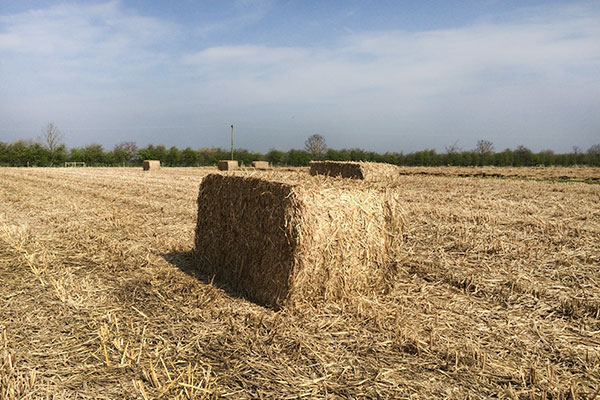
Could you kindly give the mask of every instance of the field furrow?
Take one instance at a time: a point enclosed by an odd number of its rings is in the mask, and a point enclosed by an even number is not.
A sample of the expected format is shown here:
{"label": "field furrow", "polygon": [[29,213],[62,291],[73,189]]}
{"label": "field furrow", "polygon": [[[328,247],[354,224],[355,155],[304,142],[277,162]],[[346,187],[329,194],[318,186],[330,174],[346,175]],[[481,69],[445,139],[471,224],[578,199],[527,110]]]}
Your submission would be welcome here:
{"label": "field furrow", "polygon": [[[411,397],[448,398],[592,396],[598,388],[600,372],[600,269],[600,185],[417,176],[402,176],[392,185],[401,195],[406,222],[399,274],[393,291],[378,299],[355,298],[339,304],[307,304],[295,310],[276,312],[253,304],[195,272],[191,261],[198,186],[210,168],[166,168],[148,174],[132,168],[32,169],[0,169],[0,225],[2,302],[0,327],[7,332],[0,364],[0,378],[12,389],[34,397],[55,392],[63,398],[92,397],[153,397],[209,398],[221,396],[239,398],[404,398]],[[269,172],[283,177],[304,174],[306,170]],[[5,362],[16,353],[19,364]]]}

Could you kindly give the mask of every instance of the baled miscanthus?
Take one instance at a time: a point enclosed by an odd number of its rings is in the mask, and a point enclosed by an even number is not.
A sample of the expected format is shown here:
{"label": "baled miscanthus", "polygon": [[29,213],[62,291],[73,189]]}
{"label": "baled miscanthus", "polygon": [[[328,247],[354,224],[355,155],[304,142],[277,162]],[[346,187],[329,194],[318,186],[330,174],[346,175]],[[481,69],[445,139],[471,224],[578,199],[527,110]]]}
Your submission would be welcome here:
{"label": "baled miscanthus", "polygon": [[253,161],[252,164],[253,167],[257,169],[260,169],[265,170],[270,168],[269,166],[269,162],[267,161]]}
{"label": "baled miscanthus", "polygon": [[385,163],[367,162],[350,162],[328,161],[312,161],[310,168],[310,175],[325,175],[335,177],[349,178],[370,181],[379,181],[393,179],[398,176],[398,168],[394,165]]}
{"label": "baled miscanthus", "polygon": [[160,169],[161,165],[160,160],[144,160],[143,163],[143,170],[146,171],[151,170],[155,170]]}
{"label": "baled miscanthus", "polygon": [[195,239],[195,262],[198,269],[260,304],[278,308],[300,301],[338,300],[347,296],[361,295],[370,296],[387,291],[395,270],[395,255],[400,243],[402,214],[394,192],[360,182],[333,180],[323,177],[307,177],[285,182],[267,177],[263,178],[215,175],[208,175],[201,184],[198,199],[198,216]]}
{"label": "baled miscanthus", "polygon": [[231,170],[235,170],[239,169],[239,165],[237,160],[220,160],[217,165],[218,169],[219,170],[224,171]]}

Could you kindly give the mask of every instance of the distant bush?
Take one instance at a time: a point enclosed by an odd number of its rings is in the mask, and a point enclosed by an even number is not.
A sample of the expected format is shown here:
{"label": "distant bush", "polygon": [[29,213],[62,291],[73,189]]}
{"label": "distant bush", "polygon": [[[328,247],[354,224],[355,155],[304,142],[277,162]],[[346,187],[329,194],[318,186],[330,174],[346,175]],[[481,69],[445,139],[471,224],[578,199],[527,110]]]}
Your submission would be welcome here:
{"label": "distant bush", "polygon": [[[57,147],[51,154],[47,147],[30,140],[19,140],[12,143],[0,142],[0,166],[42,166],[61,165],[65,162],[84,162],[89,166],[140,166],[144,159],[159,160],[163,166],[207,166],[216,165],[219,160],[231,158],[230,152],[220,148],[205,148],[193,149],[189,146],[182,150],[174,146],[167,149],[165,145],[149,145],[140,149],[132,142],[123,142],[110,151],[105,151],[101,144],[92,144],[67,150],[64,143]],[[384,162],[397,165],[410,166],[482,166],[486,165],[503,166],[570,166],[577,165],[600,166],[600,144],[593,145],[586,152],[580,151],[575,147],[573,152],[557,154],[550,150],[546,150],[536,153],[523,146],[518,146],[515,150],[507,149],[495,153],[490,142],[480,141],[475,149],[462,151],[454,149],[441,154],[431,148],[411,153],[394,152],[376,153],[357,148],[347,149],[328,149],[321,157],[328,160],[341,161],[363,161]],[[274,149],[265,154],[244,149],[236,149],[233,158],[248,166],[254,161],[266,160],[273,165],[308,166],[313,158],[312,154],[305,150],[292,149],[286,152]]]}

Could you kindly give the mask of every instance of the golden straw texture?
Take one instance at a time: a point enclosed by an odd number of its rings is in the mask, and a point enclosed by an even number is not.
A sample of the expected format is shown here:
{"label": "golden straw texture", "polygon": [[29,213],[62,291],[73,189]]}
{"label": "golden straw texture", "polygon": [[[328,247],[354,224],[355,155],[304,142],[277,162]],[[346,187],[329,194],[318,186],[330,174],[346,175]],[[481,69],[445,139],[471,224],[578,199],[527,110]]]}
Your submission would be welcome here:
{"label": "golden straw texture", "polygon": [[393,273],[393,253],[398,247],[396,241],[400,236],[401,217],[398,204],[393,193],[357,182],[330,181],[325,178],[310,178],[288,182],[251,177],[215,175],[208,175],[201,184],[198,200],[198,221],[196,231],[196,260],[199,270],[214,276],[256,302],[277,308],[298,300],[317,299],[334,300],[351,295],[370,295],[385,292]]}
{"label": "golden straw texture", "polygon": [[408,168],[392,182],[377,183],[309,175],[308,168],[274,168],[270,171],[242,170],[221,174],[276,180],[294,185],[297,180],[322,180],[324,185],[352,184],[396,191],[402,207],[402,240],[398,240],[397,270],[389,293],[372,296],[354,296],[330,302],[309,300],[277,311],[251,302],[197,272],[192,255],[197,221],[199,186],[206,175],[217,173],[217,167],[163,168],[155,174],[132,168],[0,168],[0,400],[9,399],[311,399],[600,399],[600,184],[538,180],[542,177],[569,176],[578,179],[600,177],[599,168],[494,168],[493,172],[504,176],[517,172],[521,178],[502,179],[478,176],[481,168]]}
{"label": "golden straw texture", "polygon": [[220,160],[217,165],[218,169],[219,170],[223,171],[232,170],[236,170],[239,168],[238,161],[236,160]]}
{"label": "golden straw texture", "polygon": [[160,167],[161,165],[159,160],[144,160],[143,163],[143,169],[144,171],[160,169]]}
{"label": "golden straw texture", "polygon": [[257,169],[261,169],[265,170],[270,168],[269,165],[268,161],[253,161],[252,164],[253,167]]}

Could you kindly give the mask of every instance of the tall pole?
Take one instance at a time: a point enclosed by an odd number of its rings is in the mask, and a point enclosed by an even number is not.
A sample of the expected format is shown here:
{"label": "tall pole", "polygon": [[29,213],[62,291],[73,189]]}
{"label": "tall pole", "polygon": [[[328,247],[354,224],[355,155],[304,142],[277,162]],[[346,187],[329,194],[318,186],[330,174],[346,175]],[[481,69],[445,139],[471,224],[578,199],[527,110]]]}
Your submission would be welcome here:
{"label": "tall pole", "polygon": [[234,142],[234,126],[232,123],[231,128],[231,158],[229,159],[233,160],[233,156]]}

